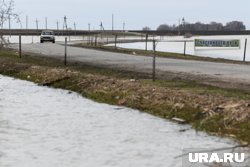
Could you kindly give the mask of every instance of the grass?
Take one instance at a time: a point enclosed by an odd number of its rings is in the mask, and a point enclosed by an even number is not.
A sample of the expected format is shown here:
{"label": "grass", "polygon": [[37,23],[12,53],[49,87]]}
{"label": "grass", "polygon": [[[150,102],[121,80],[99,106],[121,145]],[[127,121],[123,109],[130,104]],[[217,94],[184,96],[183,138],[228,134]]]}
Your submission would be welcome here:
{"label": "grass", "polygon": [[[224,136],[230,136],[235,138],[239,141],[250,143],[250,123],[248,119],[237,120],[231,115],[231,111],[212,112],[211,115],[210,111],[222,104],[244,102],[243,104],[247,104],[250,99],[250,94],[245,91],[237,89],[227,89],[204,85],[195,82],[180,80],[169,80],[157,79],[156,82],[152,82],[147,74],[131,72],[92,66],[78,63],[74,63],[64,66],[62,62],[56,59],[29,55],[23,55],[21,60],[16,53],[10,50],[0,50],[0,74],[6,75],[42,84],[56,88],[66,89],[72,91],[77,92],[83,96],[94,100],[98,102],[129,107],[166,119],[171,119],[175,117],[180,118],[184,120],[198,130],[205,131],[209,133]],[[248,112],[248,107],[243,105],[242,108]],[[236,110],[238,108],[232,108]]]}
{"label": "grass", "polygon": [[223,88],[207,85],[201,84],[194,81],[184,81],[186,82],[181,81],[171,80],[172,81],[164,80],[156,80],[155,82],[151,82],[153,81],[148,79],[142,81],[145,82],[145,83],[159,86],[169,88],[186,90],[194,92],[198,94],[210,94],[219,95],[225,97],[236,97],[242,99],[250,99],[250,95],[248,91],[237,89],[231,89]]}

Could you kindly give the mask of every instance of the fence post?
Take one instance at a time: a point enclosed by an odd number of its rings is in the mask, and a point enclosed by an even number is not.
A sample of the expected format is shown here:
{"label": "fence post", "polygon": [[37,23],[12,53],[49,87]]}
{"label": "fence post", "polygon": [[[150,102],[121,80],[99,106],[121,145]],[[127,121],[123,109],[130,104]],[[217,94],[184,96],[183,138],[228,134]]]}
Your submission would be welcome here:
{"label": "fence post", "polygon": [[152,79],[154,83],[156,76],[155,78],[156,68],[156,42],[157,41],[153,40],[153,65],[152,78]]}
{"label": "fence post", "polygon": [[117,35],[115,35],[115,49],[117,49]]}
{"label": "fence post", "polygon": [[19,58],[22,58],[22,42],[21,35],[19,35]]}
{"label": "fence post", "polygon": [[93,36],[91,36],[91,46],[93,46]]}
{"label": "fence post", "polygon": [[147,50],[148,42],[148,34],[146,34],[146,38],[145,49],[147,52],[148,48]]}
{"label": "fence post", "polygon": [[95,48],[97,45],[97,34],[95,37]]}
{"label": "fence post", "polygon": [[186,56],[186,41],[184,41],[184,56]]}
{"label": "fence post", "polygon": [[65,37],[65,51],[64,64],[66,67],[67,63],[67,37]]}
{"label": "fence post", "polygon": [[245,42],[244,53],[243,62],[247,61],[246,60],[246,55],[247,43],[247,39],[246,37]]}

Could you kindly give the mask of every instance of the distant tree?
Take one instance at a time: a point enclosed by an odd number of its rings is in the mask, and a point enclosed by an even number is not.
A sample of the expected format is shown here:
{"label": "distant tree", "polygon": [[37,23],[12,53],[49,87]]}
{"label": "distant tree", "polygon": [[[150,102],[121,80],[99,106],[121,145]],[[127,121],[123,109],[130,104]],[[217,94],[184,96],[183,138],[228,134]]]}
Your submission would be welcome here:
{"label": "distant tree", "polygon": [[21,22],[20,21],[18,14],[14,12],[14,0],[1,0],[0,3],[0,26],[1,30],[0,35],[0,47],[2,47],[6,42],[3,36],[3,34],[2,30],[5,23],[9,20],[13,20],[13,19],[17,21],[17,22]]}
{"label": "distant tree", "polygon": [[200,22],[196,22],[193,26],[193,29],[199,31],[205,30],[207,27],[206,25]]}
{"label": "distant tree", "polygon": [[246,28],[244,24],[242,23],[244,22],[237,21],[233,21],[228,23],[227,23],[225,27],[225,30],[237,31],[246,30]]}
{"label": "distant tree", "polygon": [[150,27],[146,26],[141,29],[144,31],[150,31],[152,29]]}
{"label": "distant tree", "polygon": [[157,29],[157,31],[165,31],[172,30],[172,27],[166,24],[164,24],[160,25]]}
{"label": "distant tree", "polygon": [[180,26],[174,26],[176,25],[171,26],[166,24],[162,24],[156,29],[159,31],[164,31],[171,30],[180,31],[178,30],[185,31],[221,31],[226,30],[235,31],[239,31],[246,30],[246,28],[243,22],[238,21],[234,21],[227,23],[224,27],[222,23],[214,22],[212,22],[208,24],[200,23],[202,22],[190,23],[186,22],[184,18],[182,20],[182,24],[178,25]]}
{"label": "distant tree", "polygon": [[220,31],[224,29],[223,26],[223,24],[222,23],[212,22],[208,25],[208,30],[211,31]]}

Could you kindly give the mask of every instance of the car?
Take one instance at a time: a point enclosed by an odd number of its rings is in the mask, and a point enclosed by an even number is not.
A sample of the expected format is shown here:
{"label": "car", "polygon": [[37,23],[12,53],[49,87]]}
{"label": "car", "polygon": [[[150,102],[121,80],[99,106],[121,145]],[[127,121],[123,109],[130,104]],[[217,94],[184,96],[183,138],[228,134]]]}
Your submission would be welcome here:
{"label": "car", "polygon": [[55,33],[52,31],[42,31],[40,38],[40,43],[42,43],[46,41],[46,42],[50,42],[55,43]]}

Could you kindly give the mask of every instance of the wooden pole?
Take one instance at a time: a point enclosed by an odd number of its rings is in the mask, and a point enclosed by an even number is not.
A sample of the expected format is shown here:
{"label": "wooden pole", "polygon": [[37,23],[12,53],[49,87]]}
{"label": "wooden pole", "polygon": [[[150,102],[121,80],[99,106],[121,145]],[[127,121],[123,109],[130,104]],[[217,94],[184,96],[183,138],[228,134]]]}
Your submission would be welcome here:
{"label": "wooden pole", "polygon": [[93,46],[93,36],[91,36],[91,46]]}
{"label": "wooden pole", "polygon": [[147,45],[148,47],[148,34],[146,34],[146,39],[145,48],[146,52],[148,50]]}
{"label": "wooden pole", "polygon": [[90,26],[91,26],[89,22],[88,27],[88,43],[91,44],[90,37]]}
{"label": "wooden pole", "polygon": [[186,43],[188,42],[184,41],[184,56],[186,56]]}
{"label": "wooden pole", "polygon": [[156,70],[156,42],[157,41],[153,40],[153,66],[152,77],[153,83],[155,81],[156,77],[155,78]]}
{"label": "wooden pole", "polygon": [[115,35],[115,49],[117,49],[117,35]]}
{"label": "wooden pole", "polygon": [[95,48],[97,45],[97,34],[95,37]]}
{"label": "wooden pole", "polygon": [[245,62],[246,60],[246,55],[247,43],[247,37],[245,40],[244,55],[243,61]]}
{"label": "wooden pole", "polygon": [[112,14],[112,34],[114,30],[114,14]]}
{"label": "wooden pole", "polygon": [[66,67],[67,63],[67,37],[65,37],[65,51],[64,64]]}
{"label": "wooden pole", "polygon": [[19,36],[19,58],[22,58],[22,47],[21,42],[22,44],[21,35],[19,35]]}

